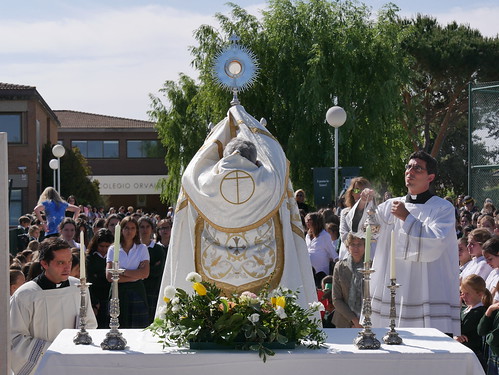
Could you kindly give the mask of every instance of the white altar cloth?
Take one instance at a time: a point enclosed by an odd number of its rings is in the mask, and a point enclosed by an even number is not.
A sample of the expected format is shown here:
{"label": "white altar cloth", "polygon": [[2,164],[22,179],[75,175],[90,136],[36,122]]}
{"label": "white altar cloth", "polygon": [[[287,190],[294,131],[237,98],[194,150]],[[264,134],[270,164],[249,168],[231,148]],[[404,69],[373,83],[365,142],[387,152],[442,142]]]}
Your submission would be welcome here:
{"label": "white altar cloth", "polygon": [[[397,330],[404,341],[404,345],[393,346],[382,344],[381,350],[358,350],[352,343],[359,329],[325,329],[328,335],[327,348],[313,350],[302,347],[292,350],[277,350],[275,356],[269,357],[264,364],[256,352],[237,351],[233,350],[221,351],[204,351],[174,348],[163,349],[149,331],[126,329],[120,330],[128,343],[126,351],[106,351],[99,347],[108,330],[88,330],[93,340],[93,345],[74,345],[72,340],[78,330],[63,330],[45,353],[36,374],[41,375],[71,375],[114,374],[118,375],[181,374],[190,375],[200,373],[204,375],[216,375],[234,373],[238,375],[253,375],[259,372],[272,375],[313,374],[378,374],[428,375],[433,374],[446,375],[480,375],[484,373],[474,353],[466,347],[435,329],[427,328],[408,328]],[[381,341],[388,329],[374,329],[377,338]]]}

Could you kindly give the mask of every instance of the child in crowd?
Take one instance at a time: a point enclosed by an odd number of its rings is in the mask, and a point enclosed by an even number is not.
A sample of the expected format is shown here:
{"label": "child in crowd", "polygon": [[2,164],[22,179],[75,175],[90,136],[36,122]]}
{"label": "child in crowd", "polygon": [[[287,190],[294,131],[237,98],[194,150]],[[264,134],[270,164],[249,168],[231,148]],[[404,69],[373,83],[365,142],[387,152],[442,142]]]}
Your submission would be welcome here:
{"label": "child in crowd", "polygon": [[461,274],[466,268],[467,267],[471,265],[471,262],[472,258],[468,250],[467,246],[468,242],[467,237],[461,237],[458,241],[458,247],[459,265],[459,269]]}
{"label": "child in crowd", "polygon": [[22,285],[23,285],[25,281],[25,277],[22,271],[15,269],[10,269],[10,296],[12,296],[17,289]]}
{"label": "child in crowd", "polygon": [[489,355],[487,363],[487,375],[499,375],[499,302],[496,302],[488,307],[488,308],[478,324],[478,334],[486,337],[485,340],[489,347]]}
{"label": "child in crowd", "polygon": [[476,354],[482,365],[485,369],[485,362],[483,350],[482,337],[478,334],[477,329],[479,323],[487,308],[491,305],[492,301],[491,293],[487,290],[484,279],[477,275],[473,274],[463,279],[460,287],[461,293],[461,297],[466,306],[461,311],[461,335],[453,338],[468,347]]}
{"label": "child in crowd", "polygon": [[493,270],[487,278],[486,283],[487,288],[491,291],[494,301],[499,301],[499,291],[497,287],[499,280],[499,237],[495,236],[485,242],[482,248],[482,252],[487,263],[487,264],[493,268]]}
{"label": "child in crowd", "polygon": [[485,281],[492,270],[492,269],[486,262],[484,257],[482,253],[482,246],[487,240],[491,238],[491,235],[489,231],[483,228],[477,228],[470,233],[468,237],[468,250],[472,258],[471,264],[464,270],[460,273],[461,280],[467,276],[471,274],[475,274],[481,276]]}

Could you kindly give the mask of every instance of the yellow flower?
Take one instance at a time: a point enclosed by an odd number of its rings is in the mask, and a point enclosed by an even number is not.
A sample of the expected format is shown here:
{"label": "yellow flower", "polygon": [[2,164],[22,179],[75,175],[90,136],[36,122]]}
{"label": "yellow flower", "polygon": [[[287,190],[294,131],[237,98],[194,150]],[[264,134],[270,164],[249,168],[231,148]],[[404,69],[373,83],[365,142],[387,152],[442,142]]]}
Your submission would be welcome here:
{"label": "yellow flower", "polygon": [[276,305],[281,307],[284,308],[286,303],[285,297],[284,296],[280,296],[278,297],[277,297],[276,301]]}
{"label": "yellow flower", "polygon": [[162,299],[166,302],[164,303],[169,303],[170,301],[170,299],[166,297],[165,297]]}
{"label": "yellow flower", "polygon": [[204,285],[198,282],[194,282],[192,286],[195,291],[196,291],[198,295],[203,296],[207,294],[207,291]]}
{"label": "yellow flower", "polygon": [[275,297],[271,297],[271,303],[274,307],[276,304],[277,298]]}

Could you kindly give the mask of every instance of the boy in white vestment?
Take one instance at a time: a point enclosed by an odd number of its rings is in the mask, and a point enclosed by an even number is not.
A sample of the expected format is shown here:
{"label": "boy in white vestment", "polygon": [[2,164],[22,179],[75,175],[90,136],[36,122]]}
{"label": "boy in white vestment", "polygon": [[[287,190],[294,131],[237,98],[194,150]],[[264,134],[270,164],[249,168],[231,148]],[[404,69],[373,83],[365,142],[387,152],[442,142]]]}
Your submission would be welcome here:
{"label": "boy in white vestment", "polygon": [[[39,259],[44,271],[41,275],[21,286],[12,296],[10,302],[11,344],[11,365],[13,373],[17,375],[25,375],[34,373],[41,358],[57,335],[64,329],[76,328],[77,320],[80,308],[80,292],[78,286],[79,280],[69,276],[71,270],[72,256],[69,244],[60,238],[55,237],[46,239],[40,244]],[[97,328],[97,323],[93,312],[90,307],[87,311],[87,328]],[[87,306],[91,306],[89,295],[87,293]]]}
{"label": "boy in white vestment", "polygon": [[[429,190],[430,185],[436,176],[437,162],[432,156],[423,151],[418,151],[411,155],[405,169],[405,182],[409,194],[405,197],[392,198],[378,206],[376,216],[382,227],[376,245],[376,254],[373,261],[375,272],[372,276],[371,286],[372,302],[372,319],[373,327],[385,327],[389,325],[390,303],[390,291],[387,287],[390,283],[390,256],[391,232],[394,231],[395,241],[396,275],[397,283],[401,285],[396,295],[397,327],[426,327],[437,328],[443,332],[456,335],[460,334],[459,276],[458,267],[457,239],[455,231],[455,215],[453,205],[447,201],[432,194]],[[374,190],[365,189],[356,205],[362,209],[374,195]]]}

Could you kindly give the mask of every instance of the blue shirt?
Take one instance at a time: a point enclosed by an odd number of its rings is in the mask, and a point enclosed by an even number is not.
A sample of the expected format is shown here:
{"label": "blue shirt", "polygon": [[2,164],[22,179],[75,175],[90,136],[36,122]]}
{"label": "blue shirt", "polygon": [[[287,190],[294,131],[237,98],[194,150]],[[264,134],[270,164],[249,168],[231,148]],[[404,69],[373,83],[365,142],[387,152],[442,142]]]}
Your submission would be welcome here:
{"label": "blue shirt", "polygon": [[47,222],[48,230],[47,235],[58,233],[58,227],[59,225],[65,217],[65,213],[67,206],[68,208],[68,203],[66,202],[57,203],[48,199],[47,201],[42,202],[44,209]]}

